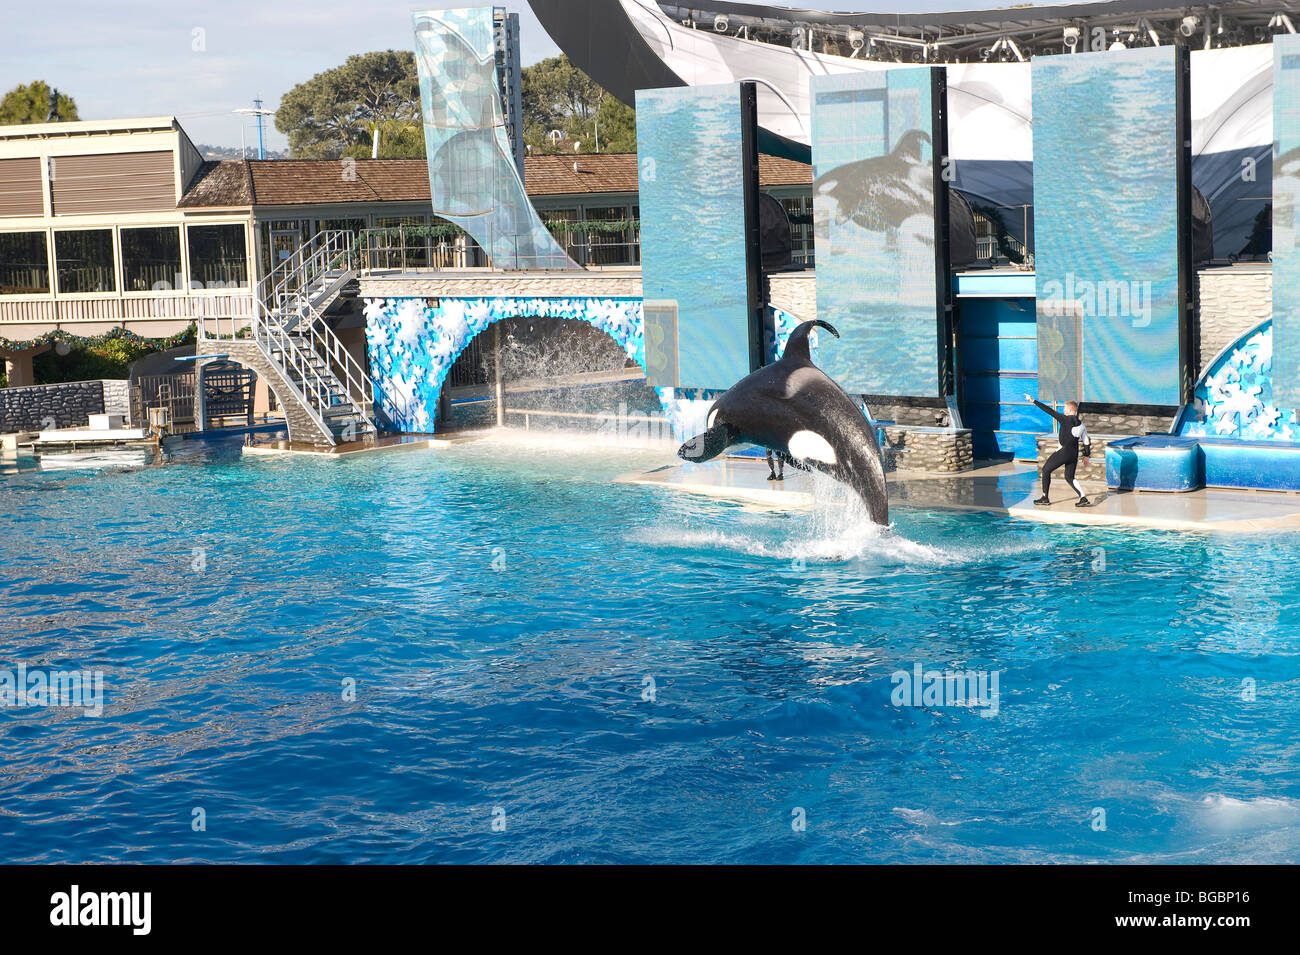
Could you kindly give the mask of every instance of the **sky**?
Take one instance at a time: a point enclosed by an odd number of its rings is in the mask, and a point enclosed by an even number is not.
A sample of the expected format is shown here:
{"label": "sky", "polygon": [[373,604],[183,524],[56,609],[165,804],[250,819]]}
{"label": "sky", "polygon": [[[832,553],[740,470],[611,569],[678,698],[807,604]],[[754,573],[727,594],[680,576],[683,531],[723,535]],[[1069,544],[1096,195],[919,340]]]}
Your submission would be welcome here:
{"label": "sky", "polygon": [[[256,145],[254,120],[234,113],[261,95],[264,107],[275,109],[283,93],[319,72],[341,64],[351,54],[386,49],[412,49],[412,11],[463,4],[436,2],[423,5],[378,0],[155,0],[47,0],[24,8],[36,15],[6,18],[5,54],[0,59],[0,92],[39,79],[74,97],[82,120],[176,115],[194,142],[222,146]],[[834,0],[823,5],[840,11],[861,10],[912,12],[997,7],[1006,3],[953,0]],[[522,60],[525,66],[560,52],[523,0],[502,0],[498,4],[520,15]],[[287,148],[287,141],[267,117],[266,146],[274,150]],[[789,6],[817,7],[822,5],[804,0]]]}

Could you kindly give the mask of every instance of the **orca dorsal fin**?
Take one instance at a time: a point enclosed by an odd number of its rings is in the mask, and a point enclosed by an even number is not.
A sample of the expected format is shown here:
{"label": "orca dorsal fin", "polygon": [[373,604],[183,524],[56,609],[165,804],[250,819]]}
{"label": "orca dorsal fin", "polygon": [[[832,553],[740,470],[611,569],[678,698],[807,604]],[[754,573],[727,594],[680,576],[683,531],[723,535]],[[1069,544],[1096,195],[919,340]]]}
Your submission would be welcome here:
{"label": "orca dorsal fin", "polygon": [[803,321],[790,335],[780,360],[801,364],[812,364],[808,336],[815,327],[823,327],[838,339],[840,337],[838,332],[830,323],[820,320]]}

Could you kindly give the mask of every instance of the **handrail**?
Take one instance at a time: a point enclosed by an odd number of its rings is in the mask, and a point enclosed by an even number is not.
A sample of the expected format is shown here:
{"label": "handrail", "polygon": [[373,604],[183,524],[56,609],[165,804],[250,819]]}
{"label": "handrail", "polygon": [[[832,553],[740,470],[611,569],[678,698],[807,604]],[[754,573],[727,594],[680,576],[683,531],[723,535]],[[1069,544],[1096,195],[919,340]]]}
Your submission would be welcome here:
{"label": "handrail", "polygon": [[[373,410],[381,405],[374,382],[310,303],[306,301],[305,306],[312,313],[311,330],[314,340],[319,343],[326,357],[331,357],[341,365],[350,396],[359,394],[362,401],[369,400]],[[396,392],[385,395],[392,403],[397,417],[410,420],[411,414],[411,404]],[[378,430],[373,413],[367,418],[373,429]],[[364,416],[364,409],[358,406],[358,411]]]}
{"label": "handrail", "polygon": [[343,378],[340,382],[345,387],[347,396],[353,403],[358,413],[373,430],[378,430],[372,415],[365,414],[364,403],[368,401],[374,406],[374,383],[305,296],[300,294],[295,305],[295,309],[307,325],[313,344],[312,350],[328,363],[332,361],[342,372]]}
{"label": "handrail", "polygon": [[280,307],[289,296],[304,288],[310,287],[320,275],[331,271],[333,266],[341,262],[349,267],[354,263],[355,251],[352,232],[348,230],[321,230],[259,281],[257,291],[259,300],[270,308]]}
{"label": "handrail", "polygon": [[[290,366],[299,374],[300,382],[296,384],[286,376],[286,384],[298,393],[304,407],[323,433],[329,435],[333,442],[333,433],[324,419],[324,414],[317,409],[324,405],[332,390],[329,384],[301,353],[290,335],[277,323],[258,320],[254,324],[254,337],[259,347],[267,357],[284,370],[288,370]],[[279,347],[283,357],[277,362],[271,355],[273,345]],[[313,384],[314,394],[306,388],[309,373],[315,380]]]}

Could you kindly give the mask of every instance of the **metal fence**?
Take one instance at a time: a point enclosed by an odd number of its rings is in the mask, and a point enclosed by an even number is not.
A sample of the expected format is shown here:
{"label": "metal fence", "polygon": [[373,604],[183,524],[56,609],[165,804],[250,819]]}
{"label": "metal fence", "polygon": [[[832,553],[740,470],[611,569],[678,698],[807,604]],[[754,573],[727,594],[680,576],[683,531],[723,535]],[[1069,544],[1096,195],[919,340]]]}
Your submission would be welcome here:
{"label": "metal fence", "polygon": [[488,263],[481,248],[467,235],[417,226],[361,230],[358,234],[357,245],[360,268],[364,271],[382,270],[415,271],[480,267]]}
{"label": "metal fence", "polygon": [[166,409],[171,431],[190,431],[196,429],[195,410],[196,377],[194,373],[142,376],[134,380],[130,390],[130,411],[132,427],[147,427],[149,420],[149,412],[153,409]]}
{"label": "metal fence", "polygon": [[[491,262],[482,248],[468,235],[445,226],[415,226],[360,230],[357,240],[358,260],[362,271],[426,271],[449,269],[510,267]],[[595,221],[548,221],[548,227],[565,251],[580,265],[594,267],[640,264],[639,223],[631,219],[626,228],[613,231]]]}

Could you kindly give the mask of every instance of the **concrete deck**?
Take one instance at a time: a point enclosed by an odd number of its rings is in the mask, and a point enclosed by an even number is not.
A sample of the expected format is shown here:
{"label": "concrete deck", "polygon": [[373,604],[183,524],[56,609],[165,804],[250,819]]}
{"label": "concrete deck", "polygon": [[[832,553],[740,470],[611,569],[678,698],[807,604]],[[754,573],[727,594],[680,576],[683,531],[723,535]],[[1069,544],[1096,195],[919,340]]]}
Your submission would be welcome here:
{"label": "concrete deck", "polygon": [[[1031,503],[1039,494],[1037,471],[1031,464],[995,463],[957,474],[944,474],[898,471],[888,475],[891,507],[981,511],[1041,522],[1118,527],[1142,527],[1219,532],[1244,532],[1300,528],[1300,495],[1276,492],[1211,489],[1178,494],[1150,492],[1119,493],[1094,485],[1083,485],[1094,507],[1075,508],[1073,495],[1060,478],[1053,482],[1052,505],[1042,508]],[[776,510],[806,509],[812,502],[809,477],[787,467],[785,482],[768,482],[765,462],[729,458],[703,465],[668,465],[652,471],[621,476],[617,481],[710,496]]]}

